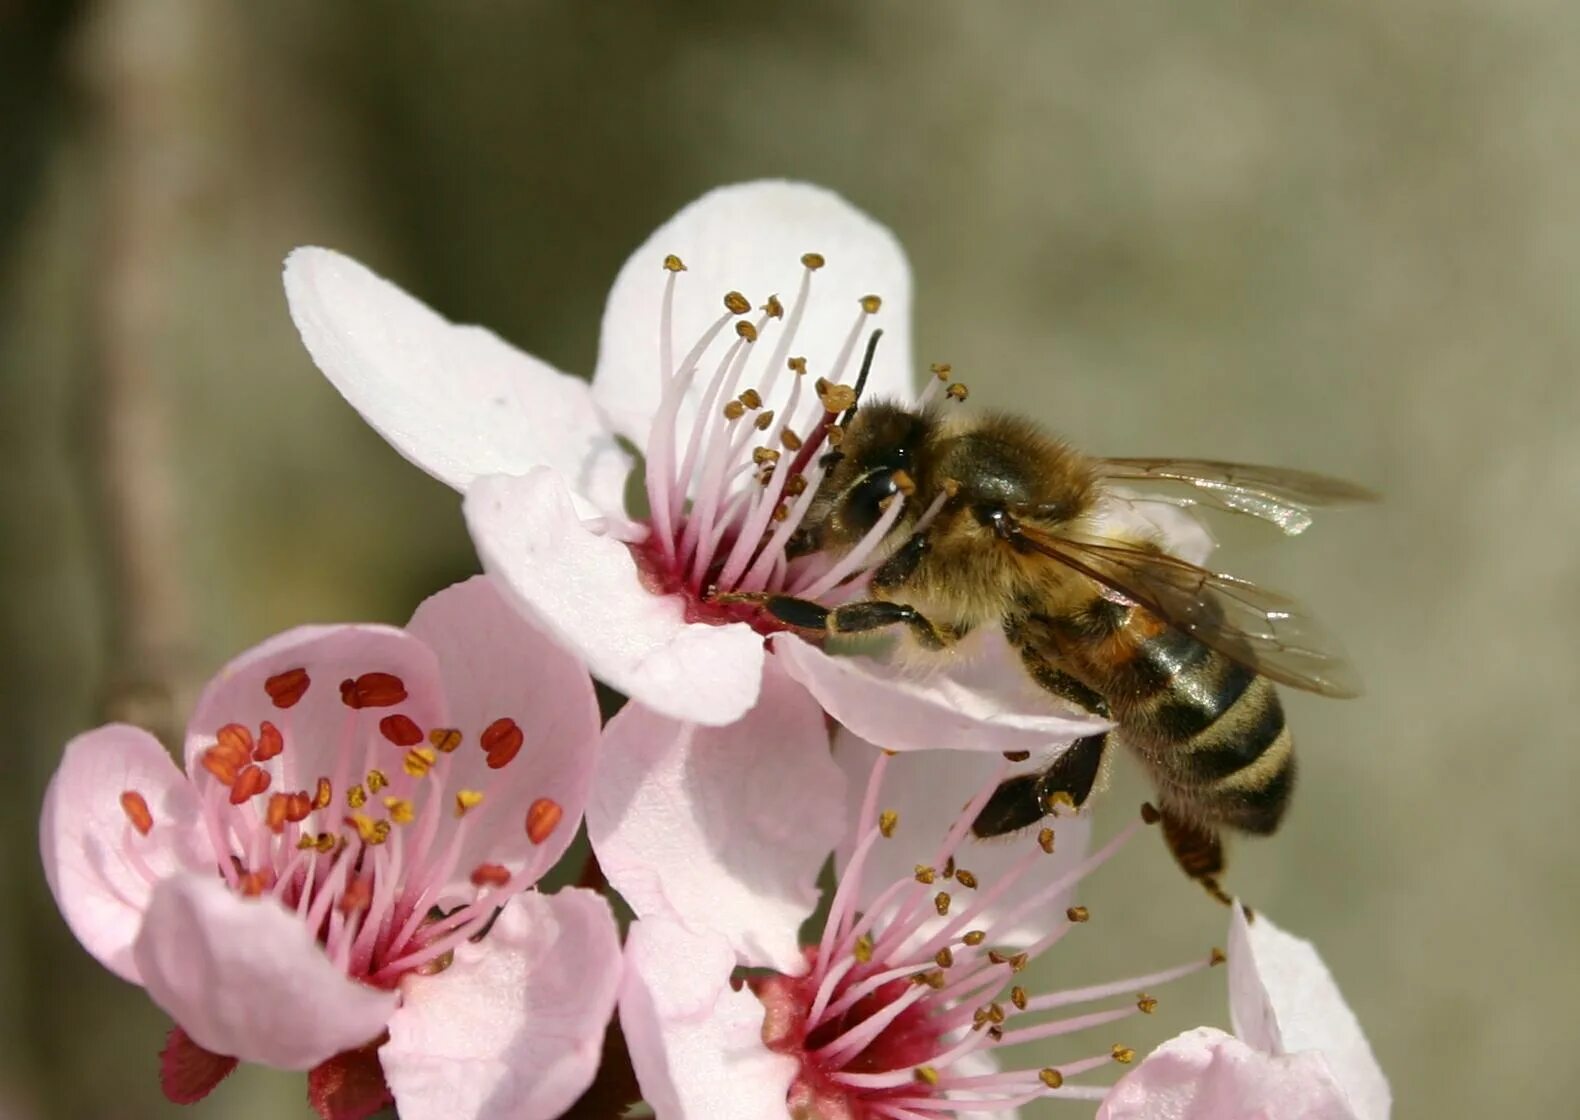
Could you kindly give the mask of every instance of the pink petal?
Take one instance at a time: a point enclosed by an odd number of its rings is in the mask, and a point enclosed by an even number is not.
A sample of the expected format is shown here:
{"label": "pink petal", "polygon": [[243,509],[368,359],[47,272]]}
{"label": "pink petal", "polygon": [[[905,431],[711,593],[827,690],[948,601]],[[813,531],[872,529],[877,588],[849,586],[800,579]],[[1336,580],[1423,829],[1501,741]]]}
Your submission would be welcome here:
{"label": "pink petal", "polygon": [[[65,920],[84,947],[106,967],[131,983],[142,982],[131,950],[152,890],[147,873],[156,880],[186,869],[213,868],[214,854],[199,821],[200,806],[196,793],[159,742],[139,728],[113,723],[72,739],[44,797],[39,840],[46,879]],[[153,817],[153,829],[145,836],[137,834],[121,804],[122,793],[139,793]]]}
{"label": "pink petal", "polygon": [[1118,536],[1124,539],[1153,541],[1170,554],[1197,565],[1203,565],[1218,545],[1204,524],[1186,508],[1169,498],[1117,486],[1110,488],[1107,498],[1099,508],[1097,533]]}
{"label": "pink petal", "polygon": [[1096,1120],[1358,1120],[1319,1054],[1276,1056],[1265,1054],[1218,1030],[1199,1027],[1163,1044],[1113,1087],[1098,1110]]}
{"label": "pink petal", "polygon": [[302,921],[271,898],[247,899],[230,892],[217,877],[181,873],[161,882],[154,890],[133,950],[148,995],[199,1045],[212,1052],[283,1069],[306,1070],[341,1051],[363,1045],[380,1034],[396,1004],[396,994],[358,984],[334,967]]}
{"label": "pink petal", "polygon": [[1109,727],[1107,723],[1074,711],[1034,685],[1018,664],[1001,635],[984,633],[945,668],[925,676],[907,672],[893,664],[862,655],[832,656],[791,633],[778,633],[770,639],[776,662],[811,692],[830,715],[864,739],[891,750],[955,749],[988,752],[1030,750],[1038,752]]}
{"label": "pink petal", "polygon": [[508,903],[483,941],[458,947],[453,965],[434,976],[409,976],[404,983],[404,1003],[389,1022],[390,1040],[378,1051],[402,1120],[465,1120],[508,1116],[514,1120],[548,1120],[563,1113],[591,1084],[598,1065],[605,1028],[613,1012],[622,971],[618,932],[607,902],[593,892],[571,888],[549,897],[529,891]]}
{"label": "pink petal", "polygon": [[[508,603],[489,577],[479,576],[440,592],[420,605],[407,629],[436,653],[454,727],[462,732],[463,744],[451,757],[445,788],[487,790],[485,801],[468,818],[472,823],[458,860],[456,885],[470,898],[469,875],[484,860],[518,869],[533,851],[546,869],[556,863],[577,831],[591,785],[601,720],[590,677],[578,661],[532,625]],[[483,731],[500,718],[513,719],[526,738],[518,755],[501,769],[490,769],[479,743]],[[522,825],[527,807],[538,798],[551,798],[562,810],[561,822],[541,845],[530,844]]]}
{"label": "pink petal", "polygon": [[[900,246],[889,231],[830,191],[803,183],[759,181],[718,188],[682,209],[632,254],[615,280],[605,308],[593,392],[618,431],[645,447],[661,388],[659,336],[663,290],[670,275],[662,267],[666,254],[678,254],[688,269],[676,277],[673,335],[676,363],[721,313],[724,293],[736,289],[759,307],[774,293],[790,308],[801,283],[803,254],[820,252],[828,263],[811,277],[811,296],[790,353],[808,357],[812,376],[827,376],[858,314],[858,301],[868,293],[882,296],[882,308],[868,323],[886,330],[866,389],[871,396],[909,398],[912,394],[910,269]],[[858,348],[841,379],[853,384],[861,355]],[[759,362],[767,362],[777,334],[765,334]],[[746,385],[760,379],[755,367],[748,366]]]}
{"label": "pink petal", "polygon": [[284,279],[291,314],[314,361],[348,401],[408,460],[459,491],[480,475],[521,472],[545,464],[563,472],[582,493],[604,508],[619,511],[630,459],[616,444],[598,413],[587,385],[520,351],[482,327],[454,325],[394,285],[349,258],[322,248],[298,248],[287,257]]}
{"label": "pink petal", "polygon": [[1229,977],[1231,1020],[1237,1035],[1252,1046],[1272,1054],[1293,1054],[1319,1050],[1362,1120],[1382,1120],[1390,1114],[1391,1091],[1358,1022],[1312,944],[1277,928],[1264,913],[1248,924],[1240,907],[1234,906],[1229,931]]}
{"label": "pink petal", "polygon": [[644,1098],[662,1120],[786,1120],[786,1099],[797,1065],[793,1057],[772,1053],[762,1044],[763,1006],[748,989],[734,990],[729,982],[736,956],[727,942],[713,934],[692,932],[663,918],[634,922],[627,935],[626,968],[620,996],[620,1021]]}
{"label": "pink petal", "polygon": [[642,583],[628,546],[583,524],[562,477],[542,468],[519,478],[497,476],[480,480],[468,491],[464,506],[468,525],[485,567],[519,608],[562,645],[582,658],[595,676],[637,701],[674,718],[712,725],[732,723],[756,703],[764,658],[761,638],[745,624],[714,626],[687,622],[682,598],[651,593]]}
{"label": "pink petal", "polygon": [[[269,639],[231,661],[213,678],[200,697],[187,728],[185,753],[188,774],[197,780],[208,780],[199,760],[222,726],[239,722],[256,737],[267,720],[283,735],[284,749],[277,757],[262,764],[272,774],[271,790],[313,790],[319,776],[360,781],[360,769],[346,773],[341,761],[350,745],[351,766],[360,768],[370,756],[376,765],[399,767],[405,751],[379,735],[380,720],[401,713],[425,729],[449,724],[435,655],[419,639],[393,627],[369,625],[302,626]],[[341,696],[341,681],[357,679],[368,673],[393,674],[403,685],[408,698],[398,703],[352,709]],[[299,698],[281,692],[279,682],[297,670],[305,670],[309,684]]]}
{"label": "pink petal", "polygon": [[775,671],[767,673],[760,703],[738,723],[724,728],[701,728],[667,719],[632,702],[608,723],[587,818],[589,835],[605,875],[640,917],[666,916],[722,935],[745,964],[766,965],[791,973],[805,970],[796,933],[817,902],[816,875],[845,827],[844,779],[830,758],[823,714],[805,691]]}
{"label": "pink petal", "polygon": [[[966,803],[1003,769],[1003,759],[974,752],[916,751],[889,758],[877,807],[895,811],[899,818],[893,836],[873,846],[865,862],[858,909],[864,911],[883,889],[897,880],[912,878],[916,865],[933,863],[938,846]],[[1014,945],[1032,942],[1063,921],[1072,892],[1062,892],[1009,924],[999,924],[1000,918],[1038,888],[1054,882],[1074,868],[1087,854],[1091,817],[1084,813],[1045,819],[1056,831],[1054,855],[1037,858],[1033,872],[1006,896],[1002,904],[987,908],[974,926],[991,929],[993,942]],[[1031,835],[982,841],[968,838],[955,856],[959,866],[974,873],[984,889],[997,881],[1011,866],[1022,862],[1035,845],[1034,829]],[[835,736],[834,758],[845,773],[850,802],[856,802],[867,788],[869,774],[878,757],[878,749],[843,728]],[[835,856],[842,875],[855,842],[853,813],[851,827]],[[975,901],[967,890],[957,892],[961,905]],[[929,931],[944,924],[945,918],[929,924]],[[1036,766],[1029,762],[1014,769],[1023,770]]]}

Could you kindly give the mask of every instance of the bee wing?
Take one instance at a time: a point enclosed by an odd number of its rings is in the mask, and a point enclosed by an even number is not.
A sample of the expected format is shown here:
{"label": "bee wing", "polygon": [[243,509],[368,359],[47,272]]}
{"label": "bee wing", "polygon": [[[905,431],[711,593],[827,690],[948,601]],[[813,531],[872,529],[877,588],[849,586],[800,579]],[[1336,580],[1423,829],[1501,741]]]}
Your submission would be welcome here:
{"label": "bee wing", "polygon": [[1211,506],[1268,520],[1288,535],[1297,535],[1310,526],[1312,508],[1330,508],[1377,501],[1378,494],[1345,480],[1299,470],[1215,461],[1156,458],[1121,458],[1100,460],[1098,466],[1104,477],[1114,479],[1186,483],[1196,491],[1196,499]]}
{"label": "bee wing", "polygon": [[1079,540],[1057,536],[1020,524],[1010,537],[1122,595],[1193,638],[1262,675],[1291,687],[1333,697],[1354,697],[1361,693],[1360,683],[1337,642],[1292,599],[1232,576],[1216,573],[1171,556],[1113,539]]}

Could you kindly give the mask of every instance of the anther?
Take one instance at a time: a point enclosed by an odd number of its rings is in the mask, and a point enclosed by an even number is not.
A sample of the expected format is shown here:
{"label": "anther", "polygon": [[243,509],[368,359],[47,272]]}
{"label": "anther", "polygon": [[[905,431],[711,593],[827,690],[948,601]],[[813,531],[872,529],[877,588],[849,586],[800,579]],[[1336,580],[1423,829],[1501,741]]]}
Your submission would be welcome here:
{"label": "anther", "polygon": [[907,497],[914,496],[916,489],[916,483],[909,473],[902,469],[892,472],[891,478],[898,491]]}
{"label": "anther", "polygon": [[145,798],[138,792],[129,790],[120,794],[120,804],[131,825],[140,835],[147,836],[153,827],[154,821]]}
{"label": "anther", "polygon": [[241,894],[245,897],[259,897],[274,884],[274,876],[272,870],[248,871],[238,878],[238,886]]}
{"label": "anther", "polygon": [[759,466],[776,463],[782,455],[779,451],[765,447],[758,447],[753,449],[752,456],[754,463]]}
{"label": "anther", "polygon": [[491,886],[497,888],[505,886],[510,881],[511,875],[508,869],[498,863],[481,863],[471,872],[470,881],[477,887]]}
{"label": "anther", "polygon": [[801,262],[807,269],[815,271],[824,267],[826,260],[822,254],[814,252],[809,252],[802,255]]}
{"label": "anther", "polygon": [[389,779],[382,771],[375,768],[368,771],[365,780],[369,794],[377,794],[389,785]]}
{"label": "anther", "polygon": [[408,695],[404,683],[400,677],[384,672],[367,672],[355,678],[342,681],[340,687],[342,702],[354,709],[369,707],[389,707],[405,701]]}
{"label": "anther", "polygon": [[1017,985],[1012,987],[1010,995],[1012,1004],[1020,1011],[1026,1011],[1029,1001],[1026,990],[1021,986]]}
{"label": "anther", "polygon": [[758,416],[754,422],[756,429],[760,431],[767,431],[772,425],[775,418],[775,414],[774,410],[767,410]]}
{"label": "anther", "polygon": [[1063,809],[1073,810],[1075,806],[1073,799],[1067,791],[1058,790],[1049,794],[1045,800],[1046,810],[1051,813],[1056,813]]}
{"label": "anther", "polygon": [[667,271],[674,273],[685,271],[686,267],[680,258],[674,254],[667,254],[663,261],[663,268]]}
{"label": "anther", "polygon": [[1051,1089],[1060,1089],[1064,1083],[1063,1075],[1056,1069],[1048,1067],[1040,1070],[1038,1076],[1041,1083]]}
{"label": "anther", "polygon": [[936,872],[934,868],[926,865],[919,864],[914,867],[914,877],[916,881],[925,885],[931,885],[935,880]]}
{"label": "anther", "polygon": [[359,784],[354,784],[346,791],[346,800],[349,807],[354,808],[360,808],[366,804],[367,794],[363,786]]}
{"label": "anther", "polygon": [[371,875],[357,875],[347,886],[338,902],[338,908],[344,913],[349,915],[366,911],[371,906],[373,895],[373,884]]}
{"label": "anther", "polygon": [[787,367],[794,373],[798,375],[804,375],[807,371],[807,359],[804,357],[791,357],[787,359]]}
{"label": "anther", "polygon": [[254,748],[253,736],[248,728],[238,723],[230,723],[221,727],[216,734],[218,745],[232,755],[242,758],[250,759]]}
{"label": "anther", "polygon": [[512,717],[498,718],[484,730],[480,738],[480,744],[487,756],[487,765],[492,769],[500,769],[509,763],[520,750],[524,742],[524,734]]}
{"label": "anther", "polygon": [[874,941],[869,934],[864,933],[857,938],[853,950],[853,955],[857,962],[863,964],[870,963],[873,957],[874,949]]}
{"label": "anther", "polygon": [[1157,999],[1145,993],[1139,993],[1137,1000],[1137,1006],[1140,1011],[1145,1014],[1153,1014],[1158,1004]]}
{"label": "anther", "polygon": [[[803,444],[802,439],[791,429],[787,427],[780,431],[780,441],[787,450],[794,452],[799,450]],[[801,487],[805,489],[805,481],[803,476],[798,475],[790,481],[792,485],[797,478],[801,479]]]}
{"label": "anther", "polygon": [[1043,828],[1039,831],[1038,838],[1038,843],[1042,850],[1047,854],[1053,854],[1055,847],[1055,833],[1053,829],[1049,828]]}
{"label": "anther", "polygon": [[962,937],[962,942],[968,946],[975,947],[980,945],[985,939],[985,931],[979,930],[972,930],[965,933]]}
{"label": "anther", "polygon": [[1123,1064],[1129,1064],[1134,1061],[1135,1056],[1135,1052],[1132,1048],[1119,1044],[1115,1044],[1111,1050],[1111,1056],[1114,1061]]}
{"label": "anther", "polygon": [[253,754],[254,760],[258,762],[268,761],[282,753],[284,749],[283,735],[275,725],[268,721],[262,721]]}
{"label": "anther", "polygon": [[1209,967],[1214,967],[1222,964],[1226,962],[1227,958],[1224,952],[1220,948],[1214,947],[1211,951],[1209,958]]}
{"label": "anther", "polygon": [[747,320],[737,320],[735,324],[736,335],[749,343],[754,343],[758,337],[758,332],[756,326]]}
{"label": "anther", "polygon": [[952,855],[946,859],[942,872],[944,878],[949,879],[954,878],[956,871],[956,862],[954,856]]}
{"label": "anther", "polygon": [[[805,476],[800,474],[794,474],[787,482],[785,486],[785,494],[790,497],[796,497],[803,493],[809,485]],[[797,449],[786,443],[787,448],[793,451]],[[799,445],[799,439],[795,442]]]}
{"label": "anther", "polygon": [[957,882],[962,886],[968,889],[976,889],[978,886],[978,882],[973,872],[962,869],[957,872],[955,877]]}
{"label": "anther", "polygon": [[845,411],[856,403],[856,396],[853,387],[833,383],[820,377],[815,384],[817,394],[826,411],[837,414]]}
{"label": "anther", "polygon": [[329,832],[320,832],[312,845],[321,854],[328,854],[334,851],[339,845],[339,839]]}
{"label": "anther", "polygon": [[1022,951],[1008,958],[1008,962],[1013,972],[1017,973],[1023,970],[1029,962],[1030,958],[1030,954],[1026,951]]}
{"label": "anther", "polygon": [[275,707],[282,709],[292,708],[304,696],[311,683],[309,675],[304,668],[295,668],[270,676],[265,682],[264,688]]}
{"label": "anther", "polygon": [[397,713],[380,719],[379,728],[382,735],[393,744],[400,747],[408,747],[422,741],[424,737],[422,731],[415,722],[405,715]]}
{"label": "anther", "polygon": [[915,1067],[914,1076],[917,1081],[930,1086],[936,1086],[939,1082],[940,1078],[936,1069],[928,1064]]}
{"label": "anther", "polygon": [[313,808],[312,800],[305,791],[297,791],[288,795],[286,818],[289,823],[300,823],[309,816]]}
{"label": "anther", "polygon": [[770,516],[773,521],[781,523],[788,519],[790,508],[787,503],[781,501],[776,506]]}
{"label": "anther", "polygon": [[863,311],[869,314],[874,314],[878,312],[882,305],[881,297],[874,294],[869,294],[862,297],[859,301]]}
{"label": "anther", "polygon": [[825,440],[828,446],[832,448],[836,448],[840,446],[844,440],[845,432],[843,428],[837,427],[826,427],[824,431]]}
{"label": "anther", "polygon": [[470,789],[463,789],[457,792],[455,799],[455,810],[457,818],[463,816],[482,802],[483,798],[482,792]]}
{"label": "anther", "polygon": [[740,419],[746,413],[746,406],[738,400],[730,400],[722,407],[722,415],[728,421],[734,421]]}
{"label": "anther", "polygon": [[947,975],[940,969],[926,971],[922,976],[922,982],[934,990],[942,990],[947,984]]}
{"label": "anther", "polygon": [[726,309],[735,315],[742,315],[751,310],[751,304],[741,292],[732,290],[723,296],[723,302]]}
{"label": "anther", "polygon": [[1020,751],[1011,751],[1003,752],[1003,757],[1008,761],[1012,763],[1024,762],[1030,758],[1031,751],[1022,750]]}
{"label": "anther", "polygon": [[940,916],[946,916],[949,912],[951,901],[951,897],[948,892],[941,892],[936,893],[934,900],[935,909]]}
{"label": "anther", "polygon": [[538,798],[530,806],[526,815],[525,827],[529,839],[533,844],[540,845],[546,841],[561,821],[564,809],[556,802],[548,798]]}
{"label": "anther", "polygon": [[229,800],[232,805],[240,805],[252,797],[267,790],[271,780],[269,772],[254,765],[249,764],[240,771],[230,789]]}
{"label": "anther", "polygon": [[429,743],[438,751],[448,754],[453,752],[461,744],[462,738],[461,732],[454,728],[435,728],[430,731],[428,737]]}
{"label": "anther", "polygon": [[410,800],[391,796],[384,799],[384,804],[389,814],[389,818],[394,824],[403,825],[411,823],[415,818],[415,812],[413,804]]}
{"label": "anther", "polygon": [[762,407],[763,401],[759,392],[753,388],[748,388],[741,393],[738,398],[740,402],[749,409],[758,409]]}
{"label": "anther", "polygon": [[1002,1028],[998,1026],[993,1026],[988,1029],[988,1037],[995,1043],[1001,1042],[1004,1036],[1004,1032]]}
{"label": "anther", "polygon": [[1157,823],[1161,818],[1161,813],[1149,802],[1144,802],[1141,807],[1140,812],[1141,819],[1145,824],[1150,825]]}
{"label": "anther", "polygon": [[947,386],[945,394],[955,401],[962,402],[966,400],[969,392],[967,386],[962,383],[956,382]]}
{"label": "anther", "polygon": [[952,967],[954,960],[952,951],[947,945],[936,953],[934,959],[936,964],[941,968],[948,968]]}
{"label": "anther", "polygon": [[362,813],[354,813],[345,822],[355,828],[363,842],[371,846],[380,845],[386,841],[391,830],[390,821],[381,819],[376,821]]}
{"label": "anther", "polygon": [[783,318],[784,312],[784,308],[781,302],[776,295],[771,295],[761,309],[773,318],[779,319]]}
{"label": "anther", "polygon": [[283,793],[271,794],[266,807],[265,822],[270,831],[277,835],[283,833],[290,805],[291,795]]}
{"label": "anther", "polygon": [[403,768],[406,774],[414,778],[420,778],[427,775],[437,760],[437,755],[431,748],[419,747],[408,751],[403,761]]}
{"label": "anther", "polygon": [[1088,921],[1090,916],[1088,908],[1084,906],[1073,906],[1067,909],[1066,914],[1068,920],[1073,923],[1083,923]]}
{"label": "anther", "polygon": [[878,824],[881,835],[885,838],[892,838],[899,821],[899,814],[893,810],[884,810],[879,814]]}
{"label": "anther", "polygon": [[312,805],[313,809],[323,809],[329,806],[332,800],[332,788],[330,780],[326,777],[320,777],[317,781]]}
{"label": "anther", "polygon": [[989,1021],[996,1025],[1002,1024],[1006,1018],[1006,1014],[1001,1004],[994,1002],[988,1006],[988,1015]]}
{"label": "anther", "polygon": [[952,371],[952,366],[948,363],[932,363],[929,368],[932,373],[941,381],[947,381]]}

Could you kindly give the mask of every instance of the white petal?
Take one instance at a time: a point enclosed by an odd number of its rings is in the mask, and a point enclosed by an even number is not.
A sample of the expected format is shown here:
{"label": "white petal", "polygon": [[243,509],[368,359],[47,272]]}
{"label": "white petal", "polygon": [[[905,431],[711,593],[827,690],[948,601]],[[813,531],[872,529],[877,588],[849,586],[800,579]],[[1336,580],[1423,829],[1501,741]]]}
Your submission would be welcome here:
{"label": "white petal", "polygon": [[1038,752],[1108,728],[1109,724],[1063,705],[1032,683],[997,633],[971,638],[969,647],[928,675],[909,674],[893,664],[862,655],[832,656],[787,631],[770,638],[776,659],[815,696],[830,715],[868,741],[896,751],[942,749],[996,752],[1028,750]]}
{"label": "white petal", "polygon": [[634,699],[675,718],[716,725],[736,720],[757,701],[764,657],[761,638],[745,624],[718,626],[687,622],[681,597],[655,594],[644,587],[628,545],[589,528],[578,515],[566,482],[552,470],[538,469],[523,477],[496,476],[479,480],[467,492],[463,512],[484,565],[515,604],[560,643],[583,659],[596,677]]}
{"label": "white petal", "polygon": [[348,401],[409,461],[460,491],[478,475],[523,472],[537,465],[551,466],[565,474],[580,492],[606,510],[619,511],[630,460],[615,442],[594,405],[587,384],[519,351],[486,329],[452,324],[417,300],[348,257],[322,248],[298,248],[287,257],[284,278],[291,314],[314,361]]}
{"label": "white petal", "polygon": [[498,1116],[520,1120],[549,1120],[562,1114],[592,1083],[619,987],[621,957],[617,928],[606,900],[590,891],[570,889],[549,897],[528,892],[509,902],[482,941],[460,945],[451,966],[437,975],[408,977],[403,984],[404,1002],[389,1022],[390,1039],[378,1053],[402,1120],[484,1120]]}
{"label": "white petal", "polygon": [[[932,864],[941,841],[967,802],[1004,769],[1003,759],[974,752],[916,751],[889,758],[877,806],[899,814],[893,836],[872,846],[861,883],[862,911],[889,883],[911,878],[917,864]],[[1004,945],[1026,945],[1064,922],[1064,913],[1071,900],[1071,891],[1062,891],[1008,924],[996,923],[1032,892],[1065,876],[1086,856],[1090,833],[1090,816],[1085,813],[1046,819],[1055,830],[1055,851],[1045,856],[1037,847],[1034,829],[1015,836],[983,840],[968,838],[956,853],[957,865],[973,873],[985,891],[1012,866],[1038,851],[1032,871],[999,903],[986,909],[973,926],[991,930],[991,942]],[[862,798],[879,751],[847,730],[836,732],[834,758],[846,774],[849,801],[854,805]],[[835,856],[842,875],[857,837],[851,831]],[[976,897],[966,889],[954,890],[956,906],[969,906]],[[941,918],[927,925],[929,933],[946,922]]]}
{"label": "white petal", "polygon": [[587,816],[589,836],[608,879],[640,917],[665,916],[722,935],[745,964],[768,965],[788,974],[805,971],[796,933],[817,902],[816,875],[846,826],[844,776],[829,758],[827,731],[821,711],[802,688],[770,670],[758,705],[738,723],[722,728],[702,728],[669,720],[632,702],[608,723]]}
{"label": "white petal", "polygon": [[1274,1054],[1294,1054],[1309,1051],[1320,1051],[1361,1120],[1385,1120],[1391,1109],[1391,1091],[1358,1022],[1312,944],[1280,930],[1261,912],[1248,924],[1240,906],[1233,907],[1229,933],[1229,978],[1231,1019],[1237,1036],[1258,1049]]}
{"label": "white petal", "polygon": [[[820,252],[828,263],[811,277],[811,296],[789,355],[807,357],[811,376],[826,376],[858,316],[860,298],[878,294],[884,303],[868,324],[885,330],[866,391],[873,397],[910,398],[912,389],[910,269],[901,248],[890,232],[832,192],[803,183],[759,181],[718,188],[682,209],[632,254],[615,280],[605,309],[593,392],[619,432],[645,447],[661,387],[659,336],[663,291],[670,274],[662,266],[667,254],[678,254],[688,269],[676,276],[673,337],[676,363],[723,311],[722,296],[736,289],[759,307],[774,293],[789,309],[801,284],[803,254]],[[766,363],[786,322],[770,323],[754,348],[755,361]],[[854,383],[864,337],[840,380]],[[761,380],[758,366],[749,366],[744,386]],[[697,380],[705,382],[710,370],[705,368]]]}
{"label": "white petal", "polygon": [[1216,548],[1216,542],[1202,522],[1182,505],[1165,497],[1139,493],[1126,487],[1111,487],[1096,514],[1098,532],[1131,540],[1156,542],[1166,553],[1201,566]]}
{"label": "white petal", "polygon": [[714,935],[693,932],[663,919],[645,919],[632,924],[627,936],[625,973],[620,1000],[621,1024],[642,1092],[658,1120],[786,1120],[786,1097],[798,1065],[792,1057],[771,1053],[762,1043],[764,1008],[749,989],[734,990],[729,982],[736,956],[726,941]]}
{"label": "white petal", "polygon": [[272,898],[246,899],[231,892],[215,877],[184,873],[167,878],[155,888],[134,947],[136,963],[150,997],[200,1045],[214,1053],[284,1069],[306,1070],[342,1051],[366,1044],[381,1033],[397,1001],[394,993],[371,988],[349,979],[333,965],[302,921]]}

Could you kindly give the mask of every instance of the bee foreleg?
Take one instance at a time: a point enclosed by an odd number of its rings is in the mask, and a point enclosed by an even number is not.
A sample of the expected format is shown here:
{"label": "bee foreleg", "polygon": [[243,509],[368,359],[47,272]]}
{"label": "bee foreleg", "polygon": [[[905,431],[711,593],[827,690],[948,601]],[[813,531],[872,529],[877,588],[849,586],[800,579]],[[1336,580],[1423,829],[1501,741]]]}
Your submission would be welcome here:
{"label": "bee foreleg", "polygon": [[914,534],[878,567],[871,576],[870,587],[879,590],[889,590],[900,587],[909,580],[920,564],[930,547],[930,542],[927,531]]}
{"label": "bee foreleg", "polygon": [[1181,868],[1190,877],[1198,882],[1218,901],[1226,905],[1230,905],[1233,899],[1221,888],[1218,878],[1225,866],[1221,841],[1217,831],[1209,827],[1192,823],[1165,808],[1161,813],[1162,834],[1166,844]]}
{"label": "bee foreleg", "polygon": [[831,635],[863,633],[903,624],[924,647],[937,650],[952,644],[958,636],[953,630],[933,623],[912,606],[881,600],[863,600],[831,608],[810,600],[786,596],[769,595],[760,604],[768,614],[798,629],[821,631]]}

